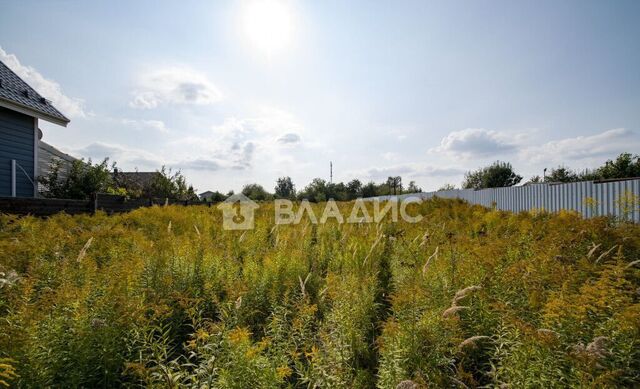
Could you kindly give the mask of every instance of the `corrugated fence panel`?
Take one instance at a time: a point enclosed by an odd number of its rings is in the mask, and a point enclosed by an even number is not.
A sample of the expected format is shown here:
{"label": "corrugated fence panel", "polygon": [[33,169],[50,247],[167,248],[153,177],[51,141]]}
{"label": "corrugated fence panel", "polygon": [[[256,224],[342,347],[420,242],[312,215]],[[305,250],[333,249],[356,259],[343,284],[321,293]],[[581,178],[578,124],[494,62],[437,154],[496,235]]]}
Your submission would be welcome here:
{"label": "corrugated fence panel", "polygon": [[640,178],[602,182],[592,181],[558,184],[533,184],[525,186],[476,190],[465,189],[400,195],[402,196],[380,196],[366,200],[387,200],[395,198],[400,199],[417,196],[423,199],[429,199],[434,197],[463,199],[470,203],[507,211],[518,212],[536,210],[543,210],[551,212],[557,212],[564,210],[577,212],[587,218],[599,216],[614,216],[640,222]]}

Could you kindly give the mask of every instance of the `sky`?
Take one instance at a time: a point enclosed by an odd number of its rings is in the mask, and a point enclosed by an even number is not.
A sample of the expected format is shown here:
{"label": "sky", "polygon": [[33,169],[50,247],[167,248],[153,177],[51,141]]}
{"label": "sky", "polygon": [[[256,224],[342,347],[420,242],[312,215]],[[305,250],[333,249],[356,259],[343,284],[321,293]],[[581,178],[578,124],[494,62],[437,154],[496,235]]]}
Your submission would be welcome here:
{"label": "sky", "polygon": [[406,184],[413,179],[424,190],[435,190],[447,182],[459,186],[466,172],[497,160],[508,161],[525,179],[561,165],[580,170],[595,167],[623,152],[639,153],[640,145],[640,1],[634,1],[316,1],[264,0],[230,1],[0,1],[0,59],[72,120],[66,128],[42,122],[43,140],[75,156],[99,160],[108,157],[124,170],[154,171],[164,165],[181,171],[198,190],[236,191],[255,181],[271,191],[278,176],[290,176],[299,190],[317,176],[329,180],[329,161],[333,162],[333,181],[381,181],[400,174]]}

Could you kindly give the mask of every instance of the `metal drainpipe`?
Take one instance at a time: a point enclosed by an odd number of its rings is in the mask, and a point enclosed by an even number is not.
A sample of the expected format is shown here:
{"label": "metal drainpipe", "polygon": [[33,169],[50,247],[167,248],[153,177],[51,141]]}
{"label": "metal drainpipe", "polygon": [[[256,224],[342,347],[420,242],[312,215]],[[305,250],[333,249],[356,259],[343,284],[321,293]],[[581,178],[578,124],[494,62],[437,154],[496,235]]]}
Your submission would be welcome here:
{"label": "metal drainpipe", "polygon": [[11,163],[11,197],[16,197],[16,160],[12,158]]}

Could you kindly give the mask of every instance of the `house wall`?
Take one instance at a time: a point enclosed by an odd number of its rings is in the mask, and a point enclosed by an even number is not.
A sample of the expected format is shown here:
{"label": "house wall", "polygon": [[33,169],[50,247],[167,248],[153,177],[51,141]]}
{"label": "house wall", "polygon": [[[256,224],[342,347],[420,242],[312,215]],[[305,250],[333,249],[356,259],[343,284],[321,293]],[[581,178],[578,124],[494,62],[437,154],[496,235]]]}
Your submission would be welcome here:
{"label": "house wall", "polygon": [[34,186],[31,180],[34,180],[34,160],[36,156],[34,154],[34,141],[37,140],[37,135],[34,130],[35,124],[35,119],[30,116],[0,107],[0,196],[11,196],[11,160],[15,159],[29,177],[18,167],[16,169],[16,196],[21,197],[34,197]]}

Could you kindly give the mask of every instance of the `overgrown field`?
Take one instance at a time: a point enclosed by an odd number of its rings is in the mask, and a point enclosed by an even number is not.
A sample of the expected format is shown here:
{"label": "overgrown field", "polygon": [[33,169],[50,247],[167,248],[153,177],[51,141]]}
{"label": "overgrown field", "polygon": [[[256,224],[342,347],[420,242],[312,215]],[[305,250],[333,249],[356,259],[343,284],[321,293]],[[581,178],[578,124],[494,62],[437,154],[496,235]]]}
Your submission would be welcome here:
{"label": "overgrown field", "polygon": [[511,214],[436,198],[412,209],[426,216],[420,223],[339,224],[332,220],[323,225],[303,224],[273,226],[273,206],[262,204],[254,231],[223,231],[220,210],[204,207],[153,207],[118,216],[57,216],[47,219],[0,216],[0,386],[33,387],[106,387],[123,386],[251,388],[276,387],[368,387],[393,388],[403,381],[401,387],[587,387],[640,386],[640,227],[605,219],[584,220],[573,214]]}

